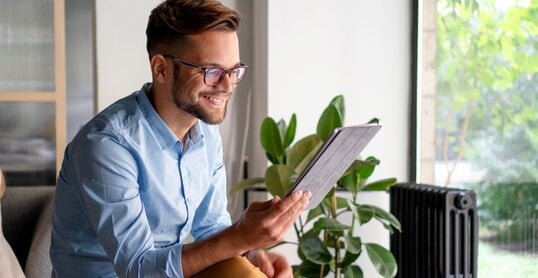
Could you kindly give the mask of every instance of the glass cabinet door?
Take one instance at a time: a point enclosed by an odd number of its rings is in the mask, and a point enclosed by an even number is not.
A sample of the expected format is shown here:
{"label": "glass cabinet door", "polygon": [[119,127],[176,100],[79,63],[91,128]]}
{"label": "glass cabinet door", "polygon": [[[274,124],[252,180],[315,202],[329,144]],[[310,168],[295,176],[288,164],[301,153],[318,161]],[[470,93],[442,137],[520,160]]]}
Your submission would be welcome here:
{"label": "glass cabinet door", "polygon": [[2,6],[0,10],[0,167],[6,176],[7,185],[54,184],[57,170],[65,144],[65,47],[64,4],[63,0],[2,0]]}
{"label": "glass cabinet door", "polygon": [[54,56],[54,4],[52,0],[3,0],[0,12],[0,91],[33,91],[40,92],[53,91],[55,87]]}

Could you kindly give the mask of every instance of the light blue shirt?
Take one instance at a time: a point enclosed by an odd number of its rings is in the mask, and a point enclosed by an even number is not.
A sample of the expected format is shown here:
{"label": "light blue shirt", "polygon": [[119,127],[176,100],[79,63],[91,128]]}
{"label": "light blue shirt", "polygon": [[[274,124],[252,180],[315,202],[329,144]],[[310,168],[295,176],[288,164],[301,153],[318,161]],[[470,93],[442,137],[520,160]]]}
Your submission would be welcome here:
{"label": "light blue shirt", "polygon": [[227,209],[225,168],[223,162],[222,143],[217,126],[206,124],[200,121],[189,131],[185,147],[181,143],[155,111],[148,98],[152,84],[146,83],[141,90],[114,103],[85,125],[66,149],[63,163],[56,187],[52,225],[51,259],[53,266],[53,277],[182,277],[181,253],[183,244],[189,233],[196,240],[205,238],[229,226],[231,222]]}

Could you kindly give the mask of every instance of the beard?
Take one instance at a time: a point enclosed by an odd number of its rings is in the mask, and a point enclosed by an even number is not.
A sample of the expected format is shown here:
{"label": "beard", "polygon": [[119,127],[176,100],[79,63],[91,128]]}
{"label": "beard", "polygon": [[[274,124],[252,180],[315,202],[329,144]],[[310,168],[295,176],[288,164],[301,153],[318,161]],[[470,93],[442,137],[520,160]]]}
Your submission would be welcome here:
{"label": "beard", "polygon": [[[183,91],[180,80],[177,78],[175,78],[173,84],[171,92],[172,98],[176,107],[190,114],[208,124],[213,125],[220,124],[224,119],[226,115],[227,109],[228,100],[227,99],[223,110],[211,111],[203,107],[200,103],[199,97],[196,95],[191,95],[187,92]],[[174,76],[178,76],[176,72],[174,72]]]}

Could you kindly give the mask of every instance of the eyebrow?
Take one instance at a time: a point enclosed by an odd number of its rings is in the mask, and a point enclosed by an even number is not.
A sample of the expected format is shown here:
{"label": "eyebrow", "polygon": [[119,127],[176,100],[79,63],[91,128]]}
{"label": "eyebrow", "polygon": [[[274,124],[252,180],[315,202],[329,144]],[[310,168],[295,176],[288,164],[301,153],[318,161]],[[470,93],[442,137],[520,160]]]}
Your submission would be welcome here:
{"label": "eyebrow", "polygon": [[[201,67],[210,68],[219,68],[226,69],[223,65],[215,63],[210,63],[208,64],[204,64],[200,65]],[[235,64],[235,65],[228,69],[231,69],[239,67],[243,65],[243,63],[239,62]]]}

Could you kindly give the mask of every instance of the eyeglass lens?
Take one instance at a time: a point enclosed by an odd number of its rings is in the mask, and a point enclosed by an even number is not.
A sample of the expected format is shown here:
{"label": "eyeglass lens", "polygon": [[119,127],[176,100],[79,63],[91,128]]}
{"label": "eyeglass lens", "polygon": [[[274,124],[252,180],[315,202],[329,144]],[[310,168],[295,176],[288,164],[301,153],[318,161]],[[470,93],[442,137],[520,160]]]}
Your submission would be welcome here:
{"label": "eyeglass lens", "polygon": [[237,84],[241,81],[244,76],[246,72],[246,68],[240,67],[228,71],[218,68],[210,69],[206,69],[205,74],[205,83],[210,86],[219,84],[224,78],[225,74],[229,74],[229,77],[232,84]]}

